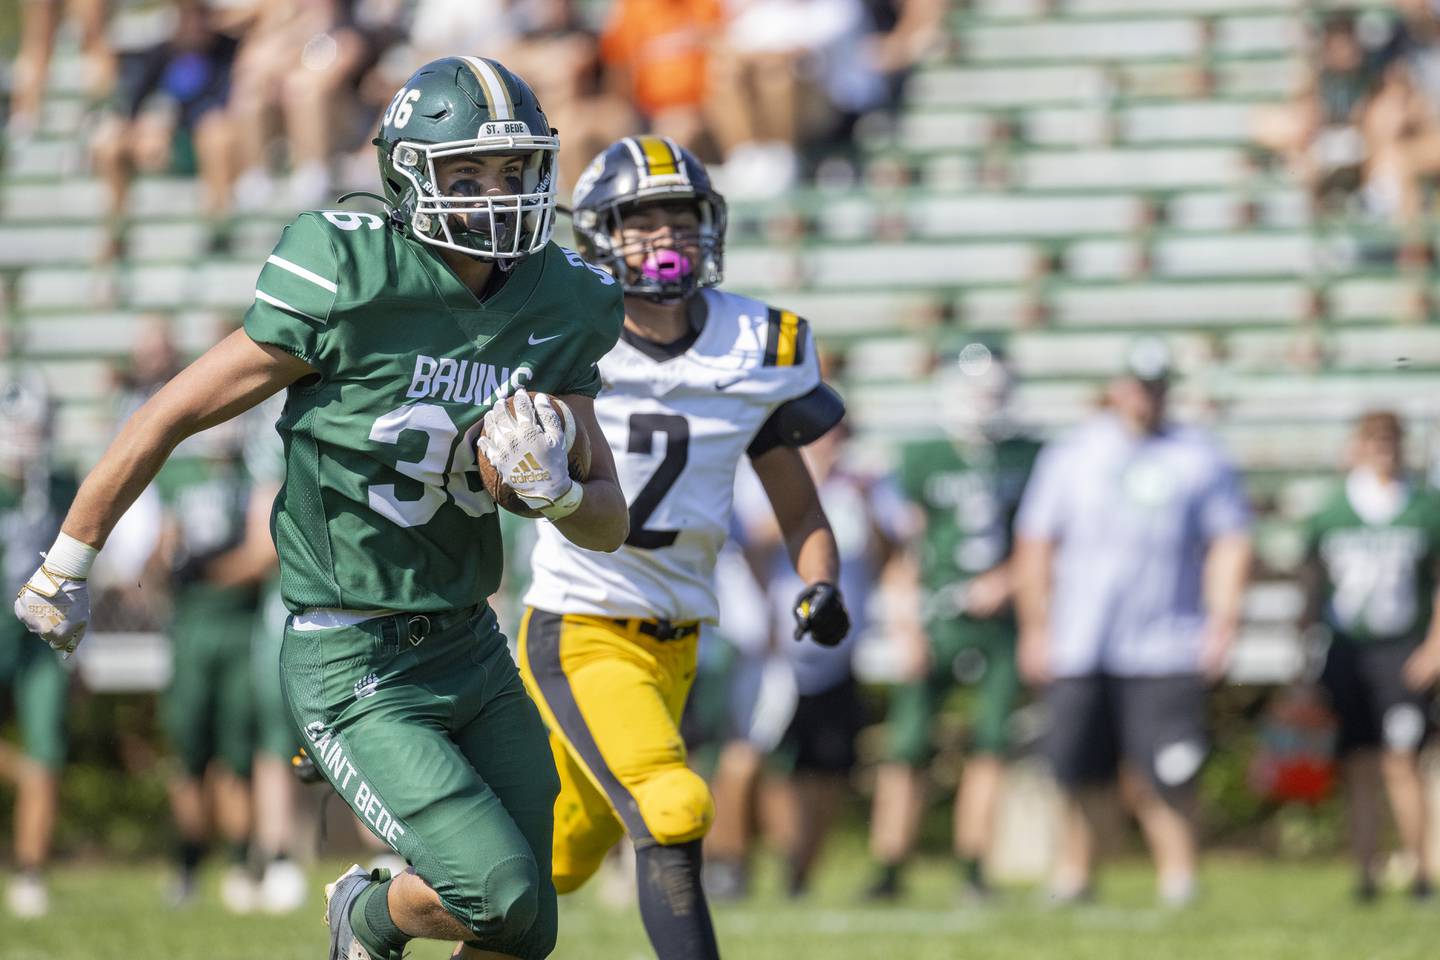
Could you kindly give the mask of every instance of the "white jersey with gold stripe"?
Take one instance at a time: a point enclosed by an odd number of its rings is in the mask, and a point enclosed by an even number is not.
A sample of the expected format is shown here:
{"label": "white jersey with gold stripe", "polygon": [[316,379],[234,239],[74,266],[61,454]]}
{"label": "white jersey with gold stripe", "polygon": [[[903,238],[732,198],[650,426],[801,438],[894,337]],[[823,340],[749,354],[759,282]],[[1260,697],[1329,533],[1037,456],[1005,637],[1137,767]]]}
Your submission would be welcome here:
{"label": "white jersey with gold stripe", "polygon": [[550,524],[540,523],[539,543],[532,554],[533,578],[524,603],[554,613],[666,619],[675,622],[719,620],[713,580],[717,554],[730,533],[735,472],[740,459],[777,406],[815,390],[821,379],[809,326],[794,314],[742,296],[710,289],[702,291],[705,316],[689,336],[672,345],[656,345],[627,332],[599,364],[603,387],[595,403],[596,417],[614,454],[621,486],[630,505],[630,532],[625,545],[612,554],[590,552],[572,544]]}

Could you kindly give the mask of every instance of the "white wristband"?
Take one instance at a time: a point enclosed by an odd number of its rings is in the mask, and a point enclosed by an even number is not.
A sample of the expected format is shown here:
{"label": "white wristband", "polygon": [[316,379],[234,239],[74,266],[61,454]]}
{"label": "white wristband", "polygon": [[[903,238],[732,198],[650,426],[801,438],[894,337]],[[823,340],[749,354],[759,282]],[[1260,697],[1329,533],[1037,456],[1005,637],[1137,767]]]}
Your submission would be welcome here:
{"label": "white wristband", "polygon": [[551,521],[563,519],[576,511],[583,500],[583,484],[578,481],[574,481],[566,492],[552,504],[539,510],[540,514]]}
{"label": "white wristband", "polygon": [[100,550],[61,532],[44,558],[44,566],[54,573],[73,580],[85,580]]}

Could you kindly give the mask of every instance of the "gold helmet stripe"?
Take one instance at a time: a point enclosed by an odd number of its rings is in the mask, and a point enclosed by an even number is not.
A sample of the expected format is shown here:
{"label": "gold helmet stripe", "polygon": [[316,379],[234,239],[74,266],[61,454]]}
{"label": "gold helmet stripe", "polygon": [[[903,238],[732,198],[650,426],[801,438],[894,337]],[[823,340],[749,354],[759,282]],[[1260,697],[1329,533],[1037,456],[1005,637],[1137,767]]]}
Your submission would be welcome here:
{"label": "gold helmet stripe", "polygon": [[507,120],[514,119],[514,105],[507,88],[500,74],[488,60],[476,57],[465,56],[460,58],[469,66],[481,86],[492,120]]}
{"label": "gold helmet stripe", "polygon": [[645,158],[649,176],[675,176],[678,172],[676,154],[668,140],[646,135],[638,140]]}

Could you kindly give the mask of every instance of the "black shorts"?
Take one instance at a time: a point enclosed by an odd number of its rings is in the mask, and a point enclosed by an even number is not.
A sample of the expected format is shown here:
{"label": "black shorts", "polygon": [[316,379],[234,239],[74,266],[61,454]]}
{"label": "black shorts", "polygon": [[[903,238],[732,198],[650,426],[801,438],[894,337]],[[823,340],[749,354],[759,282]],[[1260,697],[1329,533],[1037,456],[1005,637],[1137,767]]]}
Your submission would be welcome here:
{"label": "black shorts", "polygon": [[1429,730],[1429,693],[1411,691],[1403,680],[1403,665],[1417,647],[1411,640],[1355,642],[1337,638],[1330,646],[1320,679],[1339,721],[1337,752],[1343,754],[1360,749],[1383,749],[1411,753],[1419,751]]}
{"label": "black shorts", "polygon": [[841,775],[848,774],[857,761],[855,743],[864,720],[863,707],[854,677],[847,677],[843,683],[817,694],[799,696],[791,722],[782,740],[782,751],[792,754],[794,771]]}
{"label": "black shorts", "polygon": [[1055,680],[1043,696],[1049,718],[1044,749],[1058,782],[1067,789],[1109,783],[1115,779],[1122,759],[1163,793],[1186,789],[1197,777],[1210,750],[1207,729],[1207,690],[1203,679],[1197,675],[1122,678],[1104,674]]}

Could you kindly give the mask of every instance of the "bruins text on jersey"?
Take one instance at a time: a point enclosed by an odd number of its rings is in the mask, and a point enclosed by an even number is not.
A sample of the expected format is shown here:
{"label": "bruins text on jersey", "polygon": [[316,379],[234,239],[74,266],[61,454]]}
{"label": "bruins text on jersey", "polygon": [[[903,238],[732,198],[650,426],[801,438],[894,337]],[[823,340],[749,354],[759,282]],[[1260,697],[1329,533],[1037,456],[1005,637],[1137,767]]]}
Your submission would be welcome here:
{"label": "bruins text on jersey", "polygon": [[[415,868],[392,879],[350,870],[327,891],[332,957],[400,958],[410,936],[466,942],[474,950],[538,960],[553,951],[557,920],[550,866],[552,809],[557,786],[543,727],[485,600],[500,578],[501,547],[495,507],[479,484],[475,440],[499,398],[531,391],[562,396],[599,446],[590,400],[600,388],[596,362],[615,344],[623,316],[620,287],[610,275],[549,242],[555,207],[553,170],[558,141],[528,84],[493,60],[449,56],[421,67],[396,94],[382,118],[377,145],[388,216],[349,212],[304,213],[288,227],[262,269],[245,325],[176,378],[127,424],[78,497],[58,542],[17,602],[17,614],[53,644],[73,648],[84,628],[88,563],[118,517],[179,440],[288,388],[280,422],[287,468],[273,516],[285,601],[291,610],[278,665],[292,724],[322,773],[363,822]],[[626,510],[607,451],[599,451],[583,488],[568,478],[563,443],[546,426],[528,423],[507,455],[536,458],[547,469],[548,518],[598,549],[615,548],[623,537]],[[398,903],[408,921],[403,932],[389,911]]]}

